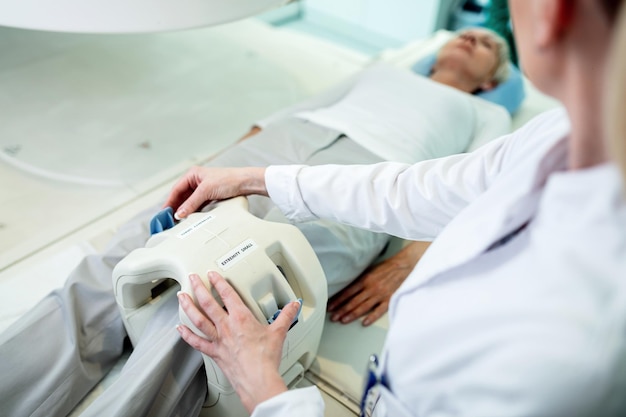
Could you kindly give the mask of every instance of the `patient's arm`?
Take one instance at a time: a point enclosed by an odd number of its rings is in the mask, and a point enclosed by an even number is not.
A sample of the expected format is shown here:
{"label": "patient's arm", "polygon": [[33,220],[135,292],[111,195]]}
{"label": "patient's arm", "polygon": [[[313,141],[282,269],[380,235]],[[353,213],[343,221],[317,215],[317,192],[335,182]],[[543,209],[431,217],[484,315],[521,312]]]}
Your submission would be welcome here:
{"label": "patient's arm", "polygon": [[240,138],[237,142],[241,142],[255,135],[261,131],[262,129],[258,126],[254,125],[250,130],[250,131]]}
{"label": "patient's arm", "polygon": [[262,129],[258,126],[254,125],[247,133],[237,140],[234,144],[219,151],[205,159],[201,164],[205,165],[232,147],[245,140],[259,133]]}
{"label": "patient's arm", "polygon": [[396,254],[390,258],[369,268],[349,285],[330,299],[328,305],[328,310],[331,314],[331,321],[339,321],[345,324],[352,322],[360,317],[365,316],[362,322],[363,326],[368,326],[378,319],[387,311],[390,297],[401,285],[417,263],[430,244],[430,242],[415,241],[409,244]]}

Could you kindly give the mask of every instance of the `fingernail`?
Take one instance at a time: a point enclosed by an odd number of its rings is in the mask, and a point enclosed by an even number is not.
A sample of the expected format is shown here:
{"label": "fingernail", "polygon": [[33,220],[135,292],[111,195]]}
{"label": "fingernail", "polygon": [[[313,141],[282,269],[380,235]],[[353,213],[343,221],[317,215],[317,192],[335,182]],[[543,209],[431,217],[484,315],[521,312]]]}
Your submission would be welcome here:
{"label": "fingernail", "polygon": [[344,316],[341,320],[341,322],[345,324],[345,323],[349,323],[352,319],[352,316]]}
{"label": "fingernail", "polygon": [[181,334],[182,334],[182,327],[179,325],[177,325],[175,326],[177,331]]}
{"label": "fingernail", "polygon": [[371,323],[371,321],[366,319],[364,319],[362,323],[364,327],[365,326],[369,326]]}
{"label": "fingernail", "polygon": [[335,322],[339,320],[339,318],[340,318],[338,314],[335,314],[331,316],[331,321]]}
{"label": "fingernail", "polygon": [[174,214],[174,218],[177,220],[180,220],[184,218],[186,214],[186,210],[181,208]]}
{"label": "fingernail", "polygon": [[191,282],[195,282],[197,280],[198,276],[195,274],[191,274],[190,273],[189,278]]}

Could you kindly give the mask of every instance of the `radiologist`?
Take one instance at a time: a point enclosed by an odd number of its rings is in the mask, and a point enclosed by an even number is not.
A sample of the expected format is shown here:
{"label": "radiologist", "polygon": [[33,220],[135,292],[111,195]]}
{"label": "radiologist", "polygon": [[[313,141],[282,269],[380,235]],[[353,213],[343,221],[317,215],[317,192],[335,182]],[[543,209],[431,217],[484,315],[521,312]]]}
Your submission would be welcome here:
{"label": "radiologist", "polygon": [[[440,227],[444,228],[390,303],[390,327],[380,362],[372,357],[362,404],[362,416],[475,416],[522,417],[626,416],[626,200],[622,173],[610,154],[605,132],[605,96],[616,85],[623,85],[624,71],[612,74],[623,79],[615,85],[606,76],[621,0],[509,0],[521,65],[538,89],[560,100],[565,107],[538,116],[519,130],[472,153],[410,164],[388,162],[357,166],[277,166],[222,170],[209,168],[192,170],[176,184],[167,202],[183,217],[207,201],[245,194],[269,195],[290,220],[301,221],[323,218],[411,239]],[[190,277],[200,306],[194,305],[188,294],[179,294],[180,303],[204,336],[198,336],[182,325],[177,328],[189,344],[215,359],[253,416],[323,416],[323,400],[316,387],[288,391],[277,371],[283,339],[297,311],[297,303],[291,303],[271,326],[260,325],[228,284],[217,272],[207,276],[226,306],[223,310],[196,276]]]}
{"label": "radiologist", "polygon": [[[322,94],[263,120],[245,138],[212,159],[207,165],[219,167],[278,164],[369,164],[402,157],[410,162],[464,151],[473,138],[477,111],[472,103],[482,100],[467,94],[491,88],[506,78],[507,55],[505,42],[487,31],[474,29],[462,32],[441,49],[429,80],[405,70],[381,66],[369,68],[346,82]],[[121,227],[103,253],[87,256],[70,274],[63,288],[51,293],[0,335],[0,374],[10,376],[0,381],[0,400],[3,412],[13,416],[63,416],[68,414],[107,373],[122,355],[126,335],[111,285],[111,274],[115,264],[133,250],[144,246],[149,236],[148,223],[158,209],[152,206]],[[178,301],[173,297],[165,307],[158,311],[114,382],[82,412],[81,416],[198,415],[207,387],[201,355],[182,341],[176,330]],[[359,275],[382,251],[388,240],[387,235],[323,219],[297,224],[313,247],[325,272],[331,294]],[[287,221],[267,197],[250,197],[250,208],[254,214],[270,220]]]}

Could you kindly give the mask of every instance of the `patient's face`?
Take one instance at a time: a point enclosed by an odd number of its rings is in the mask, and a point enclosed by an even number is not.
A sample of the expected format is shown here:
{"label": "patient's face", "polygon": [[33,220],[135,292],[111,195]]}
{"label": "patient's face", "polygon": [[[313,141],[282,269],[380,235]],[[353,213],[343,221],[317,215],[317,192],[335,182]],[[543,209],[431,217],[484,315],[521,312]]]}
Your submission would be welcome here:
{"label": "patient's face", "polygon": [[482,84],[490,82],[499,62],[499,56],[498,45],[494,39],[492,34],[486,31],[478,29],[472,29],[460,34],[445,44],[439,51],[437,58],[436,66],[444,66],[449,69],[454,70],[459,76],[470,80],[475,83],[477,88],[481,88]]}

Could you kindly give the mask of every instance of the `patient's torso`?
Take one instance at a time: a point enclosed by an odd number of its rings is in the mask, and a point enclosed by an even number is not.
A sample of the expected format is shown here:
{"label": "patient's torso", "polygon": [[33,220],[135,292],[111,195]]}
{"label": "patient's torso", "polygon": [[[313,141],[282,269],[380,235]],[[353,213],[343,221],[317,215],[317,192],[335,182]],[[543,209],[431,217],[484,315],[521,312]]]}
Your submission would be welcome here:
{"label": "patient's torso", "polygon": [[471,95],[433,81],[405,70],[384,66],[377,66],[364,71],[359,77],[354,86],[343,99],[328,107],[297,113],[296,117],[302,118],[323,126],[339,130],[363,147],[387,160],[411,163],[422,160],[435,158],[465,151],[474,134],[476,120],[475,111],[471,103]]}

